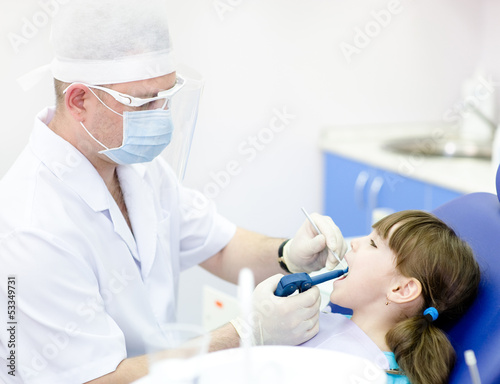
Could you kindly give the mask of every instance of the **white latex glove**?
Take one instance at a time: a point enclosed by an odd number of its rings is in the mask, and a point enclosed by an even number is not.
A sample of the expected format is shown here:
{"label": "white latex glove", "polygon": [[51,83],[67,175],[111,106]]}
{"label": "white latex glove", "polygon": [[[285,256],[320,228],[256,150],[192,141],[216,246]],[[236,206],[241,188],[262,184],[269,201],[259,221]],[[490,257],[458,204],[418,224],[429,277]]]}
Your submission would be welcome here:
{"label": "white latex glove", "polygon": [[321,303],[319,289],[315,286],[305,292],[287,297],[280,297],[273,295],[283,274],[279,274],[271,277],[262,282],[255,288],[252,298],[253,309],[250,321],[239,317],[231,321],[241,338],[250,336],[254,345],[298,345],[308,340],[317,334],[319,330],[319,311]]}
{"label": "white latex glove", "polygon": [[325,267],[331,270],[337,266],[338,262],[334,255],[328,249],[336,253],[341,260],[342,260],[348,248],[348,244],[344,239],[340,230],[330,217],[314,213],[310,215],[322,234],[318,234],[307,218],[294,237],[285,246],[283,252],[283,257],[288,269],[292,272],[310,272],[318,270]]}

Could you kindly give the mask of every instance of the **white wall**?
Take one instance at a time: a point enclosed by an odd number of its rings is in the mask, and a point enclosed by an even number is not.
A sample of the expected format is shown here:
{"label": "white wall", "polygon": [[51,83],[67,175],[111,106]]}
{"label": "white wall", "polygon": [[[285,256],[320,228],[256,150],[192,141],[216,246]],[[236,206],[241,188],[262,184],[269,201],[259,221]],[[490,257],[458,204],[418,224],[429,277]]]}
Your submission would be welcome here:
{"label": "white wall", "polygon": [[[321,127],[336,124],[343,124],[442,120],[444,114],[460,97],[461,83],[480,64],[489,73],[498,74],[499,55],[497,47],[499,4],[494,0],[401,0],[388,25],[380,29],[360,53],[352,55],[350,64],[339,47],[342,42],[353,44],[356,28],[364,29],[376,20],[372,12],[379,12],[398,1],[286,0],[167,0],[171,5],[170,23],[178,60],[195,68],[205,76],[206,85],[198,125],[185,183],[203,191],[214,180],[209,174],[223,171],[228,161],[236,161],[241,171],[214,196],[220,212],[241,226],[275,236],[292,236],[303,220],[299,207],[304,206],[311,212],[322,210],[322,161],[316,146]],[[29,92],[22,92],[14,79],[32,68],[50,61],[51,56],[47,42],[49,27],[41,27],[16,54],[8,40],[8,33],[20,33],[25,18],[32,20],[42,9],[38,1],[3,4],[0,18],[2,59],[0,63],[0,102],[3,119],[0,144],[0,176],[4,174],[26,142],[34,114],[53,99],[50,79],[46,79]],[[181,317],[199,317],[198,282],[195,290],[186,289],[187,283],[199,278],[200,270],[187,273],[181,293],[181,302],[190,302],[189,309],[181,311]],[[277,109],[293,115],[284,131],[269,136],[269,123]],[[251,137],[260,136],[266,142],[252,161],[239,147],[249,148]]]}
{"label": "white wall", "polygon": [[482,13],[482,21],[480,43],[481,50],[480,55],[480,66],[495,79],[498,88],[500,84],[500,41],[498,38],[500,35],[500,23],[497,21],[500,14],[500,2],[496,0],[483,0]]}
{"label": "white wall", "polygon": [[[374,18],[370,12],[387,8],[388,1],[267,1],[263,0],[243,1],[220,18],[213,5],[223,2],[184,0],[181,5],[173,0],[171,24],[179,60],[191,64],[205,75],[206,86],[200,118],[185,183],[203,190],[212,180],[208,173],[222,171],[229,160],[239,161],[242,170],[215,198],[221,212],[243,226],[275,235],[291,236],[303,218],[299,208],[303,205],[312,211],[321,210],[321,158],[316,148],[319,129],[324,126],[332,124],[440,120],[447,109],[460,98],[461,81],[473,71],[479,60],[482,17],[480,1],[401,1],[400,11],[372,42],[348,63],[339,47],[340,42],[353,43],[354,29],[363,27]],[[250,163],[238,150],[238,146],[267,127],[275,109],[285,109],[295,116],[285,131],[277,134]]]}
{"label": "white wall", "polygon": [[[5,173],[26,144],[32,128],[34,117],[44,106],[53,104],[52,80],[46,77],[29,92],[24,92],[16,81],[18,77],[39,66],[48,63],[52,58],[48,40],[50,29],[50,18],[37,1],[15,2],[9,2],[2,0],[0,10],[0,50],[1,54],[0,67],[0,108],[3,120],[0,129],[0,178]],[[26,20],[31,24],[33,23],[33,17],[40,27],[28,28]],[[12,37],[18,44],[12,45],[10,41]]]}

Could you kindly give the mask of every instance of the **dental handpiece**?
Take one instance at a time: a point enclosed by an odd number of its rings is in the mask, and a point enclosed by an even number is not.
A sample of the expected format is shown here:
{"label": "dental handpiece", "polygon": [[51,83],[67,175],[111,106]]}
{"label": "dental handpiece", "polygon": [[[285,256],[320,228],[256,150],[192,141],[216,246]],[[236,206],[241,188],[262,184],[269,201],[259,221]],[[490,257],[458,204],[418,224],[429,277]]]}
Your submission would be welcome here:
{"label": "dental handpiece", "polygon": [[287,297],[296,291],[303,292],[318,284],[341,277],[348,272],[348,268],[341,270],[334,270],[320,275],[312,276],[306,273],[297,273],[283,276],[280,280],[274,294],[281,297]]}

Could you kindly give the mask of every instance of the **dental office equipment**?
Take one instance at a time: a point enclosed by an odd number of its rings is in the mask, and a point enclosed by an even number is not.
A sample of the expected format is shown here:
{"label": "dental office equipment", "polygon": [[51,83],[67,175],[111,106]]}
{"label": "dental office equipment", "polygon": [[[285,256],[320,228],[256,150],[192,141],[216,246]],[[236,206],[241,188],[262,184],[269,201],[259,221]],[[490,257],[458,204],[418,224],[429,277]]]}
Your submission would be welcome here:
{"label": "dental office equipment", "polygon": [[464,355],[465,361],[469,369],[472,384],[481,384],[479,373],[477,366],[477,362],[475,354],[473,350],[465,350]]}
{"label": "dental office equipment", "polygon": [[[305,209],[304,207],[301,207],[301,209],[311,224],[318,234],[322,234],[322,233],[317,226]],[[333,252],[330,248],[328,248],[340,265],[346,268],[348,267],[342,263],[341,259],[338,257],[337,253]]]}
{"label": "dental office equipment", "polygon": [[332,271],[322,274],[310,277],[308,273],[297,273],[289,275],[283,276],[280,281],[275,291],[275,296],[285,297],[290,295],[296,291],[303,292],[309,289],[313,286],[324,282],[330,280],[338,278],[344,275],[348,272],[348,268],[342,270],[336,270]]}
{"label": "dental office equipment", "polygon": [[[251,270],[247,268],[242,268],[239,273],[238,284],[238,297],[242,319],[248,324],[252,324],[252,312],[253,308],[252,303],[252,294],[255,287],[254,276]],[[246,372],[245,376],[246,380],[246,383],[250,384],[253,379],[253,374],[252,376],[253,368],[250,349],[252,346],[252,337],[250,332],[246,332],[241,335],[241,346],[243,349],[244,359],[245,363],[243,368]]]}
{"label": "dental office equipment", "polygon": [[[239,273],[238,284],[238,291],[237,295],[240,306],[241,315],[244,321],[251,325],[252,319],[252,294],[255,287],[254,278],[253,274],[251,270],[247,268],[243,268]],[[250,335],[247,331],[247,333],[241,337],[241,347],[248,349],[252,346],[252,340]]]}

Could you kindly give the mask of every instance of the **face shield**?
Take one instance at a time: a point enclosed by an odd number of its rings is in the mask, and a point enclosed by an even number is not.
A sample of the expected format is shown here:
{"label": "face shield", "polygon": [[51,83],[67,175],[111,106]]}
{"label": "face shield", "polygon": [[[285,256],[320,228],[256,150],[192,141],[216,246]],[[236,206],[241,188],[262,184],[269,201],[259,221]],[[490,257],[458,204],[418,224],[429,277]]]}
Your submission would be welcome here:
{"label": "face shield", "polygon": [[167,148],[163,151],[162,156],[172,168],[180,180],[182,181],[185,175],[188,160],[197,120],[199,103],[203,87],[203,83],[201,75],[192,69],[185,66],[179,66],[178,73],[184,80],[184,85],[177,94],[172,98],[170,107],[172,115],[174,129],[172,135],[171,141]]}
{"label": "face shield", "polygon": [[[25,89],[30,87],[38,80],[45,69],[50,69],[54,78],[68,84],[78,83],[85,84],[95,91],[104,86],[159,78],[177,72],[184,80],[183,88],[168,100],[168,105],[163,107],[171,111],[173,126],[171,142],[162,154],[174,170],[180,179],[184,177],[198,112],[198,106],[202,88],[202,79],[193,69],[181,68],[175,63],[167,20],[169,14],[167,1],[161,0],[150,0],[143,2],[135,0],[73,0],[62,5],[53,19],[51,33],[51,41],[55,55],[51,64],[42,67],[23,77],[19,82]],[[131,101],[129,107],[144,108],[141,100],[114,94],[110,96],[122,104]],[[157,98],[162,99],[164,95],[158,93]]]}

